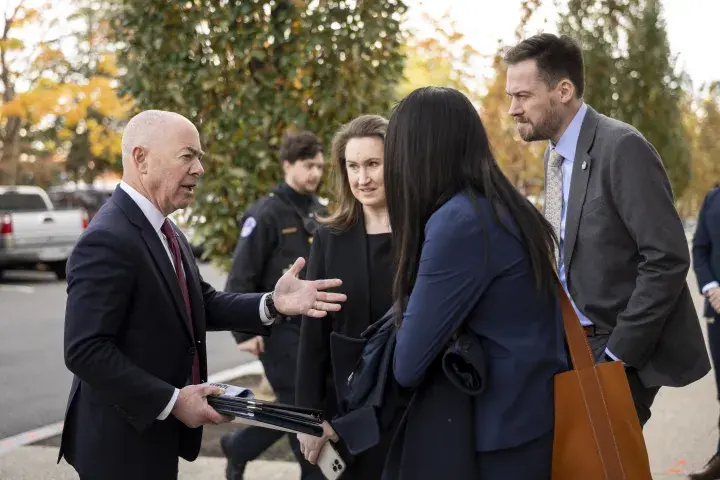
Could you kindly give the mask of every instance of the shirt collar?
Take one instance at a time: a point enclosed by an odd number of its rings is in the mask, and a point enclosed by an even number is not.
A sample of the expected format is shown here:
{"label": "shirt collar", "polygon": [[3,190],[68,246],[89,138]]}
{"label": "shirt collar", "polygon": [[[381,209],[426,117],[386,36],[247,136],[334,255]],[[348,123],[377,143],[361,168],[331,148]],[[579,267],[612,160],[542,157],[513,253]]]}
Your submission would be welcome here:
{"label": "shirt collar", "polygon": [[576,152],[577,145],[579,138],[582,125],[587,109],[587,105],[583,103],[567,128],[560,138],[557,145],[553,145],[552,141],[550,141],[550,146],[554,149],[565,159],[573,163]]}
{"label": "shirt collar", "polygon": [[159,232],[166,218],[152,202],[128,184],[121,180],[120,186],[131,198],[136,203],[148,220],[155,231]]}

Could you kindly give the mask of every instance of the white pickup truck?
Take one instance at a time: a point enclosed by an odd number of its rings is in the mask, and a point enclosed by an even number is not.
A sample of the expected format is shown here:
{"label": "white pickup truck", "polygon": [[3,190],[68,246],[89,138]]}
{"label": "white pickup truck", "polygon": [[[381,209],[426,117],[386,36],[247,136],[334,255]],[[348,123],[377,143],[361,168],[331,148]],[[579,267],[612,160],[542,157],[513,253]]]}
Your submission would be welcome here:
{"label": "white pickup truck", "polygon": [[66,262],[77,240],[88,224],[88,214],[81,209],[56,210],[44,189],[33,186],[0,186],[0,276],[5,268],[32,268],[39,264],[45,264],[60,279],[66,279]]}

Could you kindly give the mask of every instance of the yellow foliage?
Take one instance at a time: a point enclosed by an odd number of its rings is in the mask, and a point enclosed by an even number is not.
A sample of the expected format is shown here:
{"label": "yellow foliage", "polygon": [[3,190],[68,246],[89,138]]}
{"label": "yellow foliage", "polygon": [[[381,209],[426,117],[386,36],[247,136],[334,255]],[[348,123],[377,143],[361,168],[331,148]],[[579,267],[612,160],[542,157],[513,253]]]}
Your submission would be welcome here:
{"label": "yellow foliage", "polygon": [[[55,124],[57,140],[43,142],[43,149],[50,153],[76,140],[77,136],[86,133],[89,146],[88,161],[100,165],[96,160],[117,158],[121,153],[121,137],[115,126],[127,117],[135,106],[132,97],[119,95],[117,78],[119,74],[116,54],[105,47],[108,25],[106,21],[95,22],[90,36],[84,31],[78,30],[71,32],[81,41],[89,41],[91,59],[80,66],[79,59],[65,56],[58,46],[40,40],[37,36],[21,35],[33,29],[42,32],[58,19],[52,1],[44,3],[38,2],[37,9],[21,7],[8,22],[6,40],[0,41],[0,50],[6,57],[8,79],[14,90],[7,102],[0,98],[0,126],[9,116],[20,119],[24,128],[44,129],[49,125]],[[89,67],[94,67],[93,75],[87,76],[83,73]],[[72,75],[65,76],[68,69]]]}
{"label": "yellow foliage", "polygon": [[43,47],[42,51],[37,55],[34,61],[34,67],[40,69],[44,67],[61,61],[65,58],[63,53],[57,49],[48,47]]}
{"label": "yellow foliage", "polygon": [[[423,17],[430,25],[434,31],[429,35],[420,35],[416,32],[412,32],[412,36],[407,44],[403,46],[403,52],[406,56],[403,78],[399,85],[397,93],[402,98],[415,89],[426,86],[442,86],[455,88],[467,95],[477,105],[481,96],[472,71],[473,61],[478,58],[479,54],[469,43],[463,43],[465,36],[456,30],[455,23],[446,12],[441,18],[434,18],[424,11]],[[447,27],[442,24],[446,23]]]}
{"label": "yellow foliage", "polygon": [[25,44],[22,40],[15,38],[8,38],[0,41],[0,51],[21,50],[23,49]]}
{"label": "yellow foliage", "polygon": [[107,156],[108,157],[117,156],[121,154],[121,136],[119,132],[109,129],[106,125],[100,124],[96,121],[92,120],[87,122],[91,154],[97,157]]}
{"label": "yellow foliage", "polygon": [[72,139],[74,132],[71,130],[67,128],[61,128],[57,130],[57,135],[60,140],[64,141],[68,141]]}
{"label": "yellow foliage", "polygon": [[116,60],[116,56],[112,54],[101,55],[97,65],[97,73],[107,75],[111,77],[115,77],[119,74],[119,70],[117,66]]}
{"label": "yellow foliage", "polygon": [[12,25],[13,29],[17,29],[40,18],[40,12],[36,9],[32,8],[22,7],[18,13],[18,15],[13,20]]}
{"label": "yellow foliage", "polygon": [[703,89],[699,99],[697,108],[693,109],[689,98],[684,107],[683,112],[686,131],[691,143],[691,180],[682,197],[678,202],[678,208],[682,216],[686,217],[696,213],[708,191],[720,182],[720,132],[720,89],[720,81]]}

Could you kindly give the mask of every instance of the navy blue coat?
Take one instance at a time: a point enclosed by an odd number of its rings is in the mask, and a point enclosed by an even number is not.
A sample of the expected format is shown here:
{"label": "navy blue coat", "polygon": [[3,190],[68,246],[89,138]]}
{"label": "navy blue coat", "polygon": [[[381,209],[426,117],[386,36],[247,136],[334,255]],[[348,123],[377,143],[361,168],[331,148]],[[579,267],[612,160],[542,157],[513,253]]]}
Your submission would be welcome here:
{"label": "navy blue coat", "polygon": [[[700,210],[692,247],[693,266],[696,276],[699,290],[713,282],[720,282],[720,187],[716,187],[707,194]],[[709,318],[717,315],[706,300],[705,309],[705,316]]]}
{"label": "navy blue coat", "polygon": [[[414,388],[424,384],[430,368],[446,349],[452,337],[461,327],[477,336],[486,358],[487,376],[484,393],[471,397],[473,414],[465,421],[473,423],[474,445],[476,452],[489,452],[523,445],[552,431],[554,424],[554,375],[568,369],[564,329],[556,292],[538,293],[526,248],[516,234],[514,222],[506,216],[501,217],[502,225],[493,218],[490,203],[478,192],[476,202],[466,193],[459,193],[436,210],[426,223],[417,277],[397,336],[394,357],[394,377],[404,388]],[[436,438],[428,438],[437,448],[446,449]]]}

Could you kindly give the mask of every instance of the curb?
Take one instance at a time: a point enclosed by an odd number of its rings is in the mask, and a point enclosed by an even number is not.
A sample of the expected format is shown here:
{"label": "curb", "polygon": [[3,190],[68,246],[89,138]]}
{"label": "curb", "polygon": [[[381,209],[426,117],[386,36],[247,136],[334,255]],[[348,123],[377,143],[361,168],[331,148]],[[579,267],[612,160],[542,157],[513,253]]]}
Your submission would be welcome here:
{"label": "curb", "polygon": [[[0,440],[0,456],[20,447],[28,445],[59,435],[62,431],[64,423],[61,421],[12,436]],[[262,375],[264,370],[260,361],[255,360],[236,367],[218,372],[208,377],[208,383],[225,383],[236,378],[248,375]]]}

